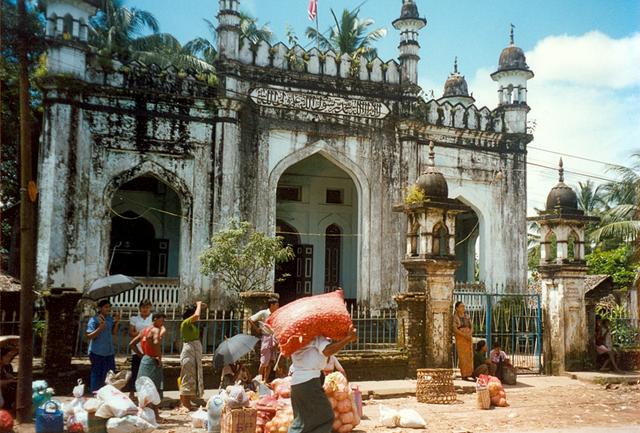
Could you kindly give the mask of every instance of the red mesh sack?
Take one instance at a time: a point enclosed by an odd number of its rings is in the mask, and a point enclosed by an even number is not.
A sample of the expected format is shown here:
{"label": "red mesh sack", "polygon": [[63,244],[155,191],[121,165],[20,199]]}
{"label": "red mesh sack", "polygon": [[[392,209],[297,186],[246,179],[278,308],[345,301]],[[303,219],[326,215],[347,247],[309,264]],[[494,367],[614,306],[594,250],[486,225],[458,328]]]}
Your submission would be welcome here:
{"label": "red mesh sack", "polygon": [[290,303],[276,310],[269,318],[266,323],[273,330],[280,347],[281,353],[285,356],[289,356],[312,341],[315,337],[322,336],[336,340],[346,337],[352,324],[351,319],[344,302],[343,290],[339,290],[330,293],[303,298]]}
{"label": "red mesh sack", "polygon": [[13,417],[11,415],[8,411],[4,410],[0,410],[0,433],[9,433],[13,431],[14,423]]}

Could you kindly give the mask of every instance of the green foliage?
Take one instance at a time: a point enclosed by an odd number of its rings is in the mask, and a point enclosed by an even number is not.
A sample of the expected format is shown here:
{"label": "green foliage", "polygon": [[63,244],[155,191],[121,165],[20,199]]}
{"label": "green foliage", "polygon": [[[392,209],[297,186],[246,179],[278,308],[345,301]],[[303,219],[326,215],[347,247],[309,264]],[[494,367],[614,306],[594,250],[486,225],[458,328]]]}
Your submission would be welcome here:
{"label": "green foliage", "polygon": [[595,308],[596,315],[609,321],[611,334],[614,346],[626,348],[637,346],[637,339],[640,334],[640,329],[634,325],[634,321],[630,320],[628,309],[623,305],[618,304],[611,294],[598,303]]}
{"label": "green foliage", "polygon": [[371,18],[363,19],[359,18],[360,8],[351,11],[344,9],[339,20],[333,9],[331,9],[331,13],[334,20],[334,25],[329,30],[329,37],[325,37],[323,34],[312,27],[308,27],[306,31],[306,36],[311,40],[317,43],[321,49],[334,51],[338,56],[346,53],[350,55],[354,58],[363,55],[369,60],[373,60],[377,55],[376,49],[373,47],[373,43],[386,36],[386,28],[379,28],[371,31],[370,28],[375,23]]}
{"label": "green foliage", "polygon": [[271,275],[275,264],[290,261],[294,256],[292,248],[283,244],[283,237],[270,237],[263,233],[255,230],[249,222],[232,220],[227,228],[218,232],[212,237],[211,246],[204,251],[200,257],[201,265],[201,272],[205,275],[215,276],[224,286],[235,294],[243,292],[269,290],[272,282]]}
{"label": "green foliage", "polygon": [[46,321],[42,320],[34,322],[33,327],[33,333],[37,336],[41,338],[43,338],[46,331]]}
{"label": "green foliage", "polygon": [[586,261],[589,268],[589,274],[602,274],[611,275],[615,286],[619,289],[628,289],[632,284],[635,277],[636,269],[631,260],[630,248],[624,245],[614,250],[605,251],[597,249],[586,256]]}
{"label": "green foliage", "polygon": [[426,196],[423,190],[416,185],[412,185],[408,187],[404,199],[405,204],[415,204],[424,202],[426,200]]}

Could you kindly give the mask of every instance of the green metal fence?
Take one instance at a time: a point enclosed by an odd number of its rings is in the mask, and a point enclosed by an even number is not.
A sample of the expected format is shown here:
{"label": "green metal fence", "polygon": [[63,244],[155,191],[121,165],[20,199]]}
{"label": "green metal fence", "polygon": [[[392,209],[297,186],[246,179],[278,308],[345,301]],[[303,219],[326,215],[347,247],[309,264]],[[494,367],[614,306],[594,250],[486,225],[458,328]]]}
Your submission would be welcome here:
{"label": "green metal fence", "polygon": [[495,294],[471,292],[454,292],[454,300],[463,302],[473,324],[473,339],[485,339],[490,350],[493,341],[499,342],[501,349],[507,353],[513,365],[522,373],[540,373],[542,369],[542,313],[540,296],[536,294]]}

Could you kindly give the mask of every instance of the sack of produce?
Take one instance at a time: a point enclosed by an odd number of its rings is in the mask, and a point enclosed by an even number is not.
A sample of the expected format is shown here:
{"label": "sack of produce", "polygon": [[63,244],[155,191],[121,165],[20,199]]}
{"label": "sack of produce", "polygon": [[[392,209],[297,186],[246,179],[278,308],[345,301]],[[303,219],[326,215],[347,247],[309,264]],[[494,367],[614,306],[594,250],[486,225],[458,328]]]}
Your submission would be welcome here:
{"label": "sack of produce", "polygon": [[277,410],[273,419],[269,421],[265,424],[264,431],[266,433],[287,433],[290,426],[293,421],[293,411],[291,406],[285,404],[281,404]]}
{"label": "sack of produce", "polygon": [[409,428],[422,429],[426,428],[426,422],[418,412],[412,409],[401,409],[399,412],[399,427],[405,428]]}
{"label": "sack of produce", "polygon": [[137,416],[131,415],[127,415],[127,416],[120,418],[115,417],[108,420],[106,424],[106,429],[108,433],[150,433],[154,430],[154,426]]}
{"label": "sack of produce", "polygon": [[291,375],[281,379],[276,379],[272,381],[271,386],[273,390],[274,396],[277,398],[282,398],[286,399],[291,398]]}
{"label": "sack of produce", "polygon": [[507,407],[506,394],[502,385],[501,381],[496,377],[484,375],[480,375],[478,382],[482,384],[486,384],[488,390],[490,395],[491,404],[498,407]]}
{"label": "sack of produce", "polygon": [[342,289],[330,293],[299,299],[284,306],[273,312],[265,324],[273,331],[279,344],[282,355],[287,357],[310,343],[315,337],[322,336],[336,340],[341,339],[347,336],[352,323],[344,302],[344,297]]}
{"label": "sack of produce", "polygon": [[383,405],[380,405],[379,410],[379,423],[383,426],[389,428],[394,428],[398,426],[400,421],[400,416],[399,412],[393,409]]}
{"label": "sack of produce", "polygon": [[355,397],[347,380],[340,372],[334,372],[325,377],[324,390],[334,411],[334,422],[332,428],[334,432],[341,433],[349,433],[361,422]]}
{"label": "sack of produce", "polygon": [[97,396],[103,403],[96,413],[96,416],[104,418],[110,418],[115,417],[120,418],[129,415],[136,415],[138,411],[138,407],[130,400],[128,396],[111,385],[106,385],[97,391]]}

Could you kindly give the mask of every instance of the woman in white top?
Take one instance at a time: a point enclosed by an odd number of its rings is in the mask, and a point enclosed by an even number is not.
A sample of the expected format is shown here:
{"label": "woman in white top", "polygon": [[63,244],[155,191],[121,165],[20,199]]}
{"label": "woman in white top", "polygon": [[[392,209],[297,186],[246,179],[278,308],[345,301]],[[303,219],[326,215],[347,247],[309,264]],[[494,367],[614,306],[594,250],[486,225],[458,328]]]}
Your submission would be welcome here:
{"label": "woman in white top", "polygon": [[[139,314],[135,316],[130,317],[129,322],[129,336],[133,339],[143,330],[153,324],[152,319],[152,304],[149,299],[144,299],[139,304]],[[131,368],[132,372],[131,377],[125,389],[129,391],[131,399],[133,398],[135,390],[135,383],[139,369],[142,357],[136,354],[135,351],[132,351],[131,364]],[[142,351],[140,344],[138,344],[138,349]]]}
{"label": "woman in white top", "polygon": [[306,346],[292,354],[292,376],[291,399],[294,415],[294,419],[289,429],[289,433],[331,433],[334,415],[331,405],[324,392],[320,377],[327,364],[327,360],[353,341],[357,340],[356,330],[352,327],[347,337],[339,341],[333,342],[323,337],[318,337]]}

